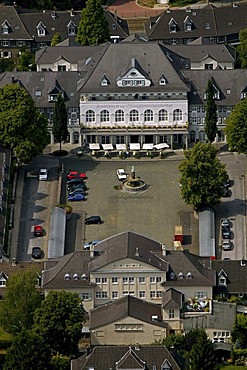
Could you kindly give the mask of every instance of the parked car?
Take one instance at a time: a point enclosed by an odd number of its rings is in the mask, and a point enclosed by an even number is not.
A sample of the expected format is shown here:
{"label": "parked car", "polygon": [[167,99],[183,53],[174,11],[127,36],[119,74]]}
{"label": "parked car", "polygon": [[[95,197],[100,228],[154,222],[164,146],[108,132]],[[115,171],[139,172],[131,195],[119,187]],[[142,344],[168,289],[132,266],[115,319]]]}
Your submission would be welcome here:
{"label": "parked car", "polygon": [[225,239],[231,239],[231,232],[229,228],[230,227],[223,227],[222,230],[222,238]]}
{"label": "parked car", "polygon": [[73,178],[67,181],[67,185],[69,186],[73,184],[78,184],[83,183],[83,179],[81,178]]}
{"label": "parked car", "polygon": [[68,180],[76,178],[85,179],[87,178],[85,177],[87,177],[85,173],[81,173],[76,171],[70,171],[67,176],[67,178]]}
{"label": "parked car", "polygon": [[42,181],[47,181],[48,177],[48,169],[44,168],[42,168],[41,170],[40,168],[39,175],[39,180]]}
{"label": "parked car", "polygon": [[42,226],[38,225],[36,226],[34,226],[34,236],[40,237],[38,236],[43,236],[43,230]]}
{"label": "parked car", "polygon": [[227,218],[222,218],[221,221],[221,226],[224,227],[228,227],[229,229],[230,225],[230,220]]}
{"label": "parked car", "polygon": [[231,241],[228,239],[223,239],[222,242],[222,246],[223,250],[227,251],[225,250],[230,250],[231,248]]}
{"label": "parked car", "polygon": [[229,195],[229,188],[224,186],[222,189],[222,196],[224,197],[228,197]]}
{"label": "parked car", "polygon": [[85,222],[86,225],[93,224],[101,224],[102,220],[101,220],[100,216],[91,216],[87,218],[86,218],[84,222]]}
{"label": "parked car", "polygon": [[84,250],[90,250],[91,247],[96,245],[100,242],[102,241],[99,240],[93,240],[89,242],[84,244],[83,247]]}
{"label": "parked car", "polygon": [[32,248],[32,258],[36,259],[40,259],[42,256],[42,249],[38,246],[36,246]]}
{"label": "parked car", "polygon": [[84,201],[85,199],[85,195],[81,193],[76,193],[78,194],[69,195],[68,197],[68,201],[72,202],[73,201]]}
{"label": "parked car", "polygon": [[80,194],[85,194],[85,189],[81,187],[82,188],[78,188],[73,190],[73,189],[69,191],[68,192],[69,195]]}
{"label": "parked car", "polygon": [[69,184],[68,187],[68,191],[73,190],[79,188],[83,188],[85,191],[87,187],[86,187],[85,183],[81,182],[77,183]]}
{"label": "parked car", "polygon": [[127,176],[127,174],[126,174],[124,169],[120,168],[121,169],[117,169],[116,173],[117,172],[118,179],[121,181],[126,180]]}

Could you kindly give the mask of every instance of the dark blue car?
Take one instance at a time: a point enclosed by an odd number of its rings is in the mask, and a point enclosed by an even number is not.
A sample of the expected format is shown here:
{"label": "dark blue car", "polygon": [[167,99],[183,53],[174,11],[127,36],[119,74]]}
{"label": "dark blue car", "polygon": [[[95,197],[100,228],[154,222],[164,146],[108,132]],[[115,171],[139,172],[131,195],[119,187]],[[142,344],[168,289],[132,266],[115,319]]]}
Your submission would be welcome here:
{"label": "dark blue car", "polygon": [[85,195],[81,193],[77,193],[79,194],[69,195],[68,197],[68,201],[83,201],[85,199]]}

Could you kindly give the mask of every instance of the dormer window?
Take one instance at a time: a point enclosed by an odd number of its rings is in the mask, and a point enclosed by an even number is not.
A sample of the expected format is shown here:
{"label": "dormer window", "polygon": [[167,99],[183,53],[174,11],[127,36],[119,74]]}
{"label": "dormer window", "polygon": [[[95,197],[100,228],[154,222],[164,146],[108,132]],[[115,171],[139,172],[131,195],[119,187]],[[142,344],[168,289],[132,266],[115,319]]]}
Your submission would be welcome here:
{"label": "dormer window", "polygon": [[162,75],[159,81],[159,85],[166,85],[167,84],[167,80],[164,75]]}
{"label": "dormer window", "polygon": [[175,279],[175,275],[174,272],[171,272],[170,275],[170,279],[173,280]]}
{"label": "dormer window", "polygon": [[189,272],[187,274],[187,279],[191,279],[192,278],[192,274],[193,273]]}
{"label": "dormer window", "polygon": [[183,272],[179,272],[178,277],[180,278],[178,279],[183,279],[184,277]]}
{"label": "dormer window", "polygon": [[101,79],[100,83],[102,87],[103,86],[107,86],[109,83],[109,82],[106,76],[104,75]]}
{"label": "dormer window", "polygon": [[208,31],[210,28],[210,24],[207,22],[205,26],[205,27]]}
{"label": "dormer window", "polygon": [[76,26],[71,20],[67,26],[68,31],[68,35],[75,35],[76,33]]}
{"label": "dormer window", "polygon": [[38,36],[41,37],[46,35],[46,28],[45,26],[41,21],[36,28],[37,30]]}
{"label": "dormer window", "polygon": [[184,30],[187,31],[191,31],[192,29],[192,22],[189,17],[186,17],[185,21],[184,19]]}
{"label": "dormer window", "polygon": [[79,276],[76,272],[73,276],[74,281],[75,280],[79,280]]}
{"label": "dormer window", "polygon": [[172,368],[170,364],[167,359],[166,359],[162,365],[161,366],[161,370],[172,370]]}
{"label": "dormer window", "polygon": [[226,286],[226,278],[225,277],[221,275],[219,278],[219,285],[224,286]]}
{"label": "dormer window", "polygon": [[116,30],[117,28],[116,24],[114,22],[112,25],[112,30]]}
{"label": "dormer window", "polygon": [[70,274],[68,273],[66,273],[64,277],[65,280],[70,280]]}
{"label": "dormer window", "polygon": [[169,31],[170,33],[174,33],[177,32],[177,25],[174,19],[171,19],[169,23]]}
{"label": "dormer window", "polygon": [[10,26],[8,22],[7,21],[6,19],[2,25],[2,34],[8,34],[10,31]]}

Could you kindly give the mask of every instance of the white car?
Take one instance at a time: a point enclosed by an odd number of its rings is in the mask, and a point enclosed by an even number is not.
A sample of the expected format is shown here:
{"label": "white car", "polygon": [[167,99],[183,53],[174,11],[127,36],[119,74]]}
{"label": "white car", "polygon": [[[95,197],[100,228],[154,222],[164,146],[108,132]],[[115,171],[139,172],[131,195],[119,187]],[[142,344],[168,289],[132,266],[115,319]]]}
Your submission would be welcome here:
{"label": "white car", "polygon": [[117,172],[118,179],[122,181],[125,180],[126,180],[127,176],[127,174],[126,174],[124,169],[118,169]]}
{"label": "white car", "polygon": [[48,170],[46,169],[40,169],[39,176],[39,180],[42,181],[47,181],[48,177]]}
{"label": "white car", "polygon": [[231,243],[229,239],[223,239],[222,242],[222,248],[224,251],[232,249],[231,248]]}
{"label": "white car", "polygon": [[221,225],[222,227],[226,227],[229,228],[230,226],[230,222],[228,218],[224,218],[222,219],[221,220]]}

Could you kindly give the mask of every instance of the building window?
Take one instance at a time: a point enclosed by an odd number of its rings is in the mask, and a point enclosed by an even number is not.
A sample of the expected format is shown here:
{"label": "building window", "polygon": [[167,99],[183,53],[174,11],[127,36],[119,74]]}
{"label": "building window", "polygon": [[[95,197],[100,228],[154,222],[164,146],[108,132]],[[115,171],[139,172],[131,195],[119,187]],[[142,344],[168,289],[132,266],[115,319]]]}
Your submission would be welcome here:
{"label": "building window", "polygon": [[153,111],[149,109],[147,110],[145,110],[144,115],[144,120],[145,122],[149,121],[147,122],[153,121]]}
{"label": "building window", "polygon": [[89,122],[95,122],[95,112],[92,110],[88,110],[86,113],[86,120],[87,124]]}
{"label": "building window", "polygon": [[161,291],[157,291],[156,294],[156,298],[161,298]]}
{"label": "building window", "polygon": [[95,297],[96,299],[100,299],[101,297],[101,292],[96,292]]}
{"label": "building window", "polygon": [[58,65],[57,70],[60,71],[66,71],[66,65]]}
{"label": "building window", "polygon": [[219,280],[219,285],[226,285],[226,281],[225,277],[220,277]]}
{"label": "building window", "polygon": [[35,93],[35,97],[40,97],[42,94],[41,90],[36,90]]}
{"label": "building window", "polygon": [[145,298],[145,291],[140,291],[139,294],[139,298]]}
{"label": "building window", "polygon": [[157,277],[156,280],[157,283],[160,283],[161,281],[161,277]]}
{"label": "building window", "polygon": [[131,110],[130,113],[130,122],[134,122],[139,121],[139,112],[136,110]]}
{"label": "building window", "polygon": [[108,278],[104,277],[102,279],[102,284],[107,284],[107,279]]}
{"label": "building window", "polygon": [[117,110],[115,113],[115,121],[118,122],[124,122],[124,112],[121,110]]}
{"label": "building window", "polygon": [[103,135],[102,134],[101,139],[102,144],[110,144],[110,136]]}
{"label": "building window", "polygon": [[129,295],[129,292],[127,291],[123,291],[123,296]]}
{"label": "building window", "polygon": [[128,284],[128,277],[123,277],[123,284]]}
{"label": "building window", "polygon": [[213,64],[205,64],[205,70],[213,70]]}
{"label": "building window", "polygon": [[175,316],[174,311],[175,310],[171,309],[169,311],[169,319],[173,319]]}
{"label": "building window", "polygon": [[113,291],[112,294],[112,299],[117,299],[118,297],[118,292],[117,291]]}
{"label": "building window", "polygon": [[10,46],[10,42],[8,40],[4,40],[2,43],[3,48],[4,47],[6,47]]}
{"label": "building window", "polygon": [[110,118],[109,112],[110,111],[104,110],[100,112],[100,121],[103,122],[109,122]]}
{"label": "building window", "polygon": [[129,277],[129,284],[134,284],[134,277]]}
{"label": "building window", "polygon": [[199,299],[203,299],[207,298],[207,292],[195,292],[194,295],[194,297]]}
{"label": "building window", "polygon": [[163,109],[161,109],[158,114],[158,118],[159,122],[169,121],[168,120],[168,114],[167,110]]}
{"label": "building window", "polygon": [[179,109],[177,109],[173,111],[173,120],[174,122],[178,121],[182,121],[182,111]]}
{"label": "building window", "polygon": [[68,29],[68,34],[71,35],[75,35],[76,34],[76,30],[74,26],[70,26]]}
{"label": "building window", "polygon": [[155,277],[150,277],[150,283],[152,284],[156,282],[156,281]]}
{"label": "building window", "polygon": [[101,292],[102,296],[102,299],[107,299],[107,292]]}
{"label": "building window", "polygon": [[96,278],[95,281],[96,284],[100,284],[101,282],[101,278]]}
{"label": "building window", "polygon": [[116,144],[124,144],[125,143],[124,138],[124,136],[121,136],[117,135],[116,138]]}
{"label": "building window", "polygon": [[150,298],[155,298],[156,294],[156,292],[154,291],[150,291]]}
{"label": "building window", "polygon": [[145,283],[146,280],[145,277],[139,277],[139,283],[141,284]]}
{"label": "building window", "polygon": [[118,284],[118,278],[116,277],[112,277],[112,284]]}
{"label": "building window", "polygon": [[80,296],[82,300],[88,300],[86,301],[92,300],[92,294],[90,293],[88,293],[84,292],[86,293],[81,293]]}
{"label": "building window", "polygon": [[45,29],[44,28],[40,28],[36,31],[38,31],[38,36],[45,36]]}

